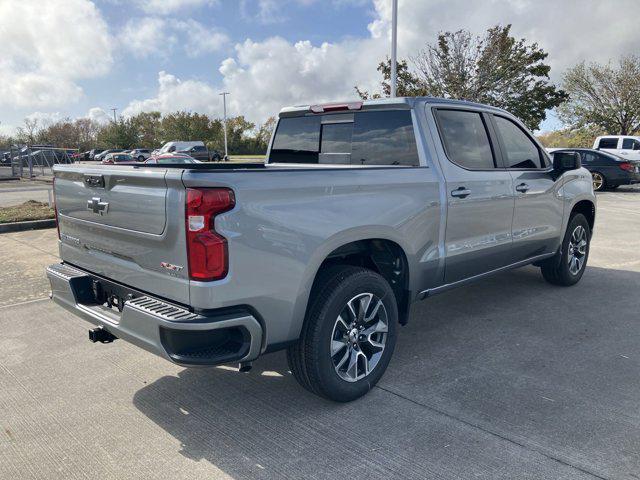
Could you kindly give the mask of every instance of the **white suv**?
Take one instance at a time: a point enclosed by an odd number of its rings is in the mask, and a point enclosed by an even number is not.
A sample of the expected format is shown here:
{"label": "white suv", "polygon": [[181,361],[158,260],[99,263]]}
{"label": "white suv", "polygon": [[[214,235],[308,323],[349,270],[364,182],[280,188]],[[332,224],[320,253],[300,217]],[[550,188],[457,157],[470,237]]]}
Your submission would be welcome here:
{"label": "white suv", "polygon": [[612,135],[608,136],[601,136],[597,137],[593,145],[593,149],[604,151],[617,155],[625,159],[631,160],[640,161],[640,136],[635,136]]}

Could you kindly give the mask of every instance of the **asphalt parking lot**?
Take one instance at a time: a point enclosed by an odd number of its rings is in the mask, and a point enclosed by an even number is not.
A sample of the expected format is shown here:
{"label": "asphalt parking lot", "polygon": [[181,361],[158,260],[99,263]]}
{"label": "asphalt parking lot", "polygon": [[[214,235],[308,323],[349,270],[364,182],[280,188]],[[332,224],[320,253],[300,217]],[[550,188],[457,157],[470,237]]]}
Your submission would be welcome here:
{"label": "asphalt parking lot", "polygon": [[319,478],[550,479],[573,478],[640,479],[640,188],[624,188],[601,195],[589,267],[580,285],[568,289],[548,286],[534,266],[502,274],[482,283],[449,292],[418,304],[407,327],[401,329],[395,356],[380,384],[361,400],[345,405],[326,402],[302,390],[290,375],[282,352],[263,357],[249,374],[239,374],[234,367],[182,369],[119,340],[111,345],[91,345],[87,340],[87,325],[48,301],[43,268],[57,259],[55,230],[1,234],[0,361],[0,479],[70,479]]}

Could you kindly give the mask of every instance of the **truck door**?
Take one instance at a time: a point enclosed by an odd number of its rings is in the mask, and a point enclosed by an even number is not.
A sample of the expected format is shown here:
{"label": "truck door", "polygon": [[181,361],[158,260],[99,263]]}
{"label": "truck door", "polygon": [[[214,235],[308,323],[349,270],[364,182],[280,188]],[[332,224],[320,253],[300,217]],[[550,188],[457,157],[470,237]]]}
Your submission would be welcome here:
{"label": "truck door", "polygon": [[563,217],[563,200],[559,194],[560,182],[556,182],[551,163],[540,147],[523,127],[506,116],[492,115],[498,142],[504,163],[512,177],[515,200],[515,208],[512,227],[513,243],[512,263],[527,260],[537,256],[555,252],[559,246]]}
{"label": "truck door", "polygon": [[451,283],[508,265],[512,246],[511,229],[514,207],[514,197],[511,175],[499,165],[495,147],[491,142],[488,130],[491,126],[487,114],[477,111],[464,109],[438,108],[435,113],[439,133],[443,144],[446,161],[441,162],[446,181],[447,207],[447,217],[445,237],[445,283]]}

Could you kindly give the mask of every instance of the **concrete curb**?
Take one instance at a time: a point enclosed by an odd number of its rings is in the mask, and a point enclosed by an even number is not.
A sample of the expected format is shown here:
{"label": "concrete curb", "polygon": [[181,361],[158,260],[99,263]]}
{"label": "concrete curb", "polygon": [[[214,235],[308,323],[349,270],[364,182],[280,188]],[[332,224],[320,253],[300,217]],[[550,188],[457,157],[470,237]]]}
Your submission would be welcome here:
{"label": "concrete curb", "polygon": [[0,224],[0,234],[5,233],[40,229],[53,228],[56,226],[55,219],[46,219],[44,220],[40,220],[17,222],[10,223]]}

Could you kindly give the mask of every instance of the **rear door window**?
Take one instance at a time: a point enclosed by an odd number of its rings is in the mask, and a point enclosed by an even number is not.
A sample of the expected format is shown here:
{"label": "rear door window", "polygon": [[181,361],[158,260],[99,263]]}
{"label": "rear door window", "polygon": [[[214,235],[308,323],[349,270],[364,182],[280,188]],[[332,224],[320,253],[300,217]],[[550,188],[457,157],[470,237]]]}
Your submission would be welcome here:
{"label": "rear door window", "polygon": [[496,123],[497,131],[505,148],[504,152],[506,167],[512,169],[539,169],[545,166],[540,149],[533,141],[517,124],[510,120],[499,116],[494,116]]}
{"label": "rear door window", "polygon": [[618,139],[616,138],[608,138],[604,137],[606,138],[601,138],[598,144],[598,148],[603,149],[617,149]]}
{"label": "rear door window", "polygon": [[382,111],[359,112],[351,114],[336,114],[286,118],[280,119],[274,140],[270,157],[270,163],[310,163],[333,164],[418,166],[419,160],[410,110],[386,110]]}
{"label": "rear door window", "polygon": [[442,110],[437,111],[438,126],[441,134],[447,156],[450,161],[464,168],[472,170],[481,170],[494,169],[496,165],[489,137],[482,115],[478,112],[459,110]]}
{"label": "rear door window", "polygon": [[640,150],[640,142],[634,139],[628,138],[624,138],[626,139],[623,139],[622,149],[629,150]]}

